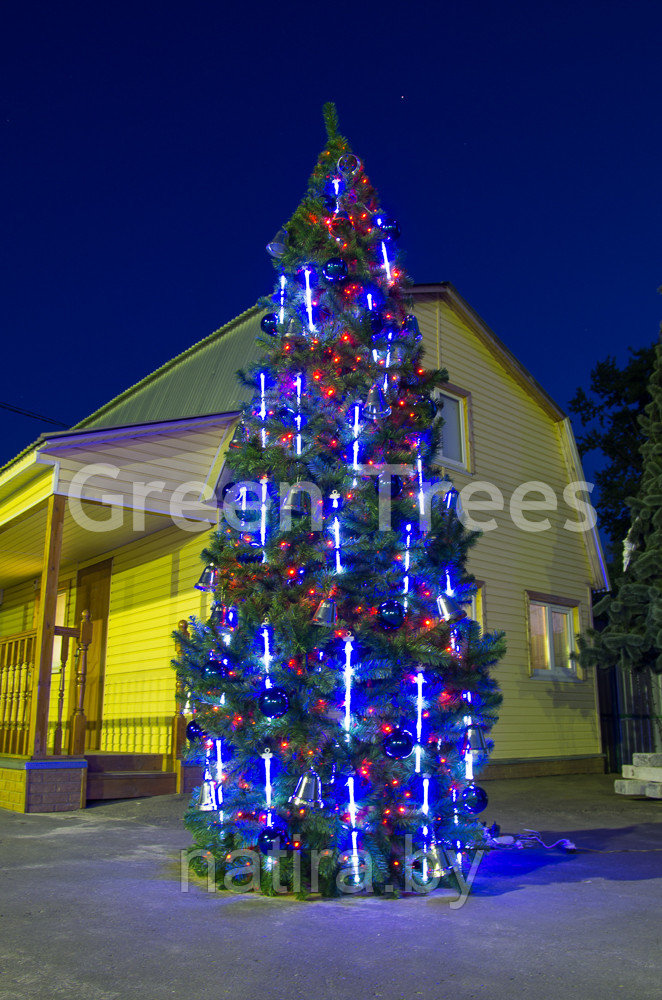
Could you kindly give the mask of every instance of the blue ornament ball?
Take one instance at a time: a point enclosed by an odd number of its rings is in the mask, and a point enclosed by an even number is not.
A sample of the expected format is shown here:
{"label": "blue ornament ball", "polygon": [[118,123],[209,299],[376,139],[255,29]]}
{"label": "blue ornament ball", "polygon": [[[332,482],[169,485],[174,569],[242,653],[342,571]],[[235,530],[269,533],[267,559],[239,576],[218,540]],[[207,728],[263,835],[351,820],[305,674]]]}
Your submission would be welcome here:
{"label": "blue ornament ball", "polygon": [[229,671],[229,662],[227,657],[221,656],[214,649],[210,650],[208,661],[206,665],[205,674],[217,678],[223,679],[228,677]]}
{"label": "blue ornament ball", "polygon": [[274,313],[269,313],[262,317],[260,326],[263,332],[271,336],[275,336],[277,334],[278,320],[278,316]]}
{"label": "blue ornament ball", "polygon": [[[402,478],[396,474],[391,474],[390,481],[390,495],[392,499],[396,499],[402,494],[403,486]],[[380,494],[381,480],[379,477],[375,479],[375,488],[378,494]]]}
{"label": "blue ornament ball", "polygon": [[186,731],[187,739],[192,742],[206,738],[207,734],[195,719],[193,719],[187,724]]}
{"label": "blue ornament ball", "polygon": [[374,220],[382,235],[385,239],[394,240],[399,239],[401,234],[399,224],[396,220],[380,214],[375,217]]}
{"label": "blue ornament ball", "polygon": [[462,801],[464,809],[468,812],[475,815],[481,812],[487,807],[488,801],[487,793],[479,786],[473,784],[466,787],[462,793]]}
{"label": "blue ornament ball", "polygon": [[338,256],[330,259],[323,265],[322,272],[324,277],[328,282],[333,283],[340,281],[347,277],[348,271],[348,267],[346,261]]}
{"label": "blue ornament ball", "polygon": [[381,335],[382,330],[384,326],[384,321],[382,313],[378,310],[372,310],[369,315],[369,321],[373,337],[375,338]]}
{"label": "blue ornament ball", "polygon": [[280,841],[280,849],[284,849],[287,842],[287,838],[284,831],[272,826],[268,826],[263,829],[258,836],[257,841],[258,849],[265,855],[269,854]]}
{"label": "blue ornament ball", "polygon": [[382,744],[385,754],[392,758],[401,760],[409,757],[413,750],[414,746],[414,738],[410,731],[401,727],[396,727],[392,732],[385,737]]}
{"label": "blue ornament ball", "polygon": [[289,706],[289,699],[287,694],[284,689],[277,687],[271,687],[264,690],[259,697],[258,702],[258,706],[263,715],[271,719],[279,718],[283,716],[287,713]]}
{"label": "blue ornament ball", "polygon": [[378,618],[381,625],[386,629],[397,629],[403,624],[405,615],[404,607],[400,602],[394,599],[389,599],[381,604],[378,609]]}

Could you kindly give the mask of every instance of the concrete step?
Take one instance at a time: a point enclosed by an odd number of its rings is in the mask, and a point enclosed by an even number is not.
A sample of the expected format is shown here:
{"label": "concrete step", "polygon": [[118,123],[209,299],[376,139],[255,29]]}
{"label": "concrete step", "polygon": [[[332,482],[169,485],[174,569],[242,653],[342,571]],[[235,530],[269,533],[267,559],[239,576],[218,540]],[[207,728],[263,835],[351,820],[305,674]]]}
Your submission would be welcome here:
{"label": "concrete step", "polygon": [[652,767],[662,767],[662,753],[633,753],[633,766]]}
{"label": "concrete step", "polygon": [[170,794],[176,793],[176,776],[174,772],[154,771],[120,771],[116,772],[104,771],[88,772],[86,797],[87,801],[94,800],[122,799]]}
{"label": "concrete step", "polygon": [[622,779],[615,779],[614,786],[615,793],[622,795],[641,796],[646,796],[646,782],[642,781]]}
{"label": "concrete step", "polygon": [[100,772],[118,772],[122,771],[129,772],[160,771],[163,766],[163,754],[134,753],[89,752],[84,755],[88,763],[88,774]]}
{"label": "concrete step", "polygon": [[622,774],[623,778],[657,782],[662,782],[662,767],[639,766],[631,765],[624,765],[622,769]]}
{"label": "concrete step", "polygon": [[662,799],[662,782],[658,781],[650,781],[630,779],[616,779],[614,785],[614,789],[617,794],[636,796],[643,796],[655,799]]}

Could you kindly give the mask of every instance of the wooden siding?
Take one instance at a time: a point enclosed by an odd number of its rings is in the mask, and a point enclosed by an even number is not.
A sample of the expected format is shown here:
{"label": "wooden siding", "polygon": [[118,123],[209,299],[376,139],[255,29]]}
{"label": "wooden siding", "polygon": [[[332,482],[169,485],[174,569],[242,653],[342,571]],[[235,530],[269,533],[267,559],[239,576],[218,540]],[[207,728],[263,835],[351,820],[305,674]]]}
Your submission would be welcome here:
{"label": "wooden siding", "polygon": [[0,525],[3,525],[21,516],[47,498],[51,494],[53,476],[52,470],[38,470],[36,475],[26,481],[17,480],[16,489],[3,499],[0,509]]}
{"label": "wooden siding", "polygon": [[121,549],[113,557],[104,693],[102,751],[170,752],[171,724],[175,709],[175,676],[170,664],[174,649],[171,633],[181,618],[206,613],[206,596],[193,588],[200,572],[200,551],[205,543],[209,529],[193,534],[172,527]]}
{"label": "wooden siding", "polygon": [[[526,617],[526,590],[547,593],[578,602],[582,629],[589,622],[589,585],[592,573],[583,536],[563,529],[565,518],[576,518],[563,502],[563,490],[572,474],[564,454],[560,419],[515,378],[481,336],[452,310],[441,294],[418,300],[416,309],[429,363],[448,367],[451,383],[472,395],[472,473],[450,472],[458,488],[478,480],[493,483],[504,493],[505,511],[476,513],[476,520],[496,517],[498,528],[485,534],[470,555],[470,568],[483,583],[485,628],[506,630],[509,651],[495,671],[505,697],[496,731],[494,760],[575,757],[600,753],[595,679],[591,674],[574,682],[530,677]],[[206,598],[193,588],[200,571],[199,554],[210,526],[191,533],[172,526],[155,531],[128,539],[99,534],[87,551],[77,547],[76,527],[65,525],[64,553],[69,539],[76,543],[63,560],[61,581],[72,579],[80,566],[113,557],[103,712],[103,750],[168,753],[174,709],[174,675],[170,665],[173,649],[171,633],[181,617],[204,614]],[[212,466],[217,468],[231,435],[218,447],[224,429],[207,426],[161,442],[159,433],[67,449],[50,449],[47,459],[60,461],[60,490],[65,491],[75,468],[90,462],[117,462],[127,489],[133,481],[206,479]],[[553,525],[550,530],[531,534],[516,527],[507,510],[514,488],[532,479],[548,483],[558,497],[559,509],[545,513]],[[32,578],[6,589],[0,611],[0,633],[7,634],[33,627],[35,594]],[[122,492],[120,481],[107,481],[103,492]]]}
{"label": "wooden siding", "polygon": [[[563,529],[566,518],[573,520],[578,516],[565,505],[562,493],[570,478],[561,443],[560,426],[496,359],[481,340],[439,297],[417,303],[417,313],[428,361],[447,368],[451,382],[472,394],[473,444],[472,473],[450,472],[458,489],[478,480],[492,483],[500,489],[506,502],[504,511],[474,513],[476,520],[497,519],[497,530],[485,532],[470,555],[469,568],[486,586],[485,628],[506,630],[509,651],[495,671],[505,697],[495,734],[494,759],[574,756],[601,752],[594,675],[575,681],[562,681],[530,676],[525,591],[536,590],[578,601],[581,628],[588,625],[591,570],[583,535]],[[515,488],[528,480],[549,483],[558,499],[557,511],[530,513],[531,520],[548,516],[552,526],[547,531],[527,532],[514,525],[509,513],[509,502]]]}
{"label": "wooden siding", "polygon": [[3,600],[0,609],[0,636],[7,636],[29,630],[35,626],[35,611],[38,589],[35,589],[33,579],[4,589]]}

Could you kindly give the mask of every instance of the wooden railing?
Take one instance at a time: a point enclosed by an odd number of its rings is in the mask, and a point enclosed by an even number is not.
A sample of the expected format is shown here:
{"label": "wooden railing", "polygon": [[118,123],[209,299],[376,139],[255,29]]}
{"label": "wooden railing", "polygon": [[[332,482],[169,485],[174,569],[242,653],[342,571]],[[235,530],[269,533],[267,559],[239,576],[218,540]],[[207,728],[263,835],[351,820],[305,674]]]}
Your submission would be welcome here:
{"label": "wooden railing", "polygon": [[29,710],[37,631],[34,629],[0,639],[0,753],[21,755],[27,752],[29,737]]}
{"label": "wooden railing", "polygon": [[[0,754],[26,755],[31,753],[29,724],[31,699],[34,695],[35,664],[37,629],[0,638]],[[80,627],[54,626],[54,634],[61,638],[58,688],[55,703],[55,717],[53,731],[52,755],[61,755],[63,750],[63,731],[65,704],[67,700],[67,688],[73,686],[72,697],[73,711],[70,715],[71,736],[69,750],[71,754],[80,755],[84,751],[86,723],[84,712],[85,687],[87,671],[87,652],[92,636],[89,614],[86,610],[81,617]],[[73,648],[75,652],[74,662],[75,678],[67,673]],[[50,687],[47,692],[50,713]]]}

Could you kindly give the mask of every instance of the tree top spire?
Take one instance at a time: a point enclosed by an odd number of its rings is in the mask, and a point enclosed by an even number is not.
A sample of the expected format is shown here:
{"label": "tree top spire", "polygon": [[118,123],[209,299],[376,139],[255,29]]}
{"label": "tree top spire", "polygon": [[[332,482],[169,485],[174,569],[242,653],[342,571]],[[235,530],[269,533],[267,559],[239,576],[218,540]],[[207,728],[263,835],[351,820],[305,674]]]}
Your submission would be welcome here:
{"label": "tree top spire", "polygon": [[333,140],[338,135],[338,115],[336,106],[334,102],[330,101],[323,104],[323,116],[326,129],[327,137],[329,141]]}

